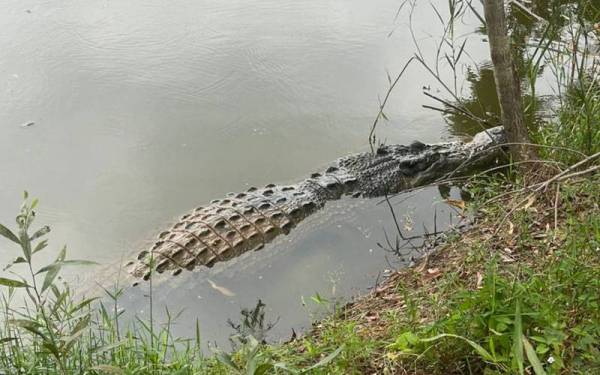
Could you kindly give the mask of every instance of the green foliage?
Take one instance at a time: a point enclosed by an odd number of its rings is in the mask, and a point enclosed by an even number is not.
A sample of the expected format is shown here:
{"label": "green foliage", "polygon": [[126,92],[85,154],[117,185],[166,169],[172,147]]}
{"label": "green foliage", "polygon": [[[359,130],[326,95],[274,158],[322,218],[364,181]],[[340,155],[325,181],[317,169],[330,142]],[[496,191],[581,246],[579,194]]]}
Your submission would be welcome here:
{"label": "green foliage", "polygon": [[[61,268],[68,266],[85,266],[95,264],[88,261],[67,259],[67,247],[62,247],[54,261],[35,270],[36,255],[47,248],[47,241],[44,237],[51,231],[47,226],[32,231],[38,200],[29,201],[27,193],[16,219],[17,227],[15,232],[0,224],[0,235],[18,245],[21,255],[4,268],[13,276],[0,278],[0,283],[7,291],[0,302],[2,321],[0,328],[0,367],[6,374],[47,373],[74,374],[79,373],[132,374],[163,373],[194,374],[206,367],[198,347],[190,345],[188,341],[173,338],[168,328],[153,332],[145,321],[134,325],[122,335],[119,329],[119,318],[122,313],[117,311],[117,302],[123,290],[105,291],[116,307],[112,312],[102,303],[93,298],[76,298],[67,284],[59,281]],[[17,297],[24,297],[25,301],[21,303]],[[12,271],[16,269],[25,270],[20,273]]]}
{"label": "green foliage", "polygon": [[[27,193],[16,220],[17,228],[15,232],[0,224],[0,236],[20,246],[20,255],[5,268],[13,277],[0,277],[0,284],[7,292],[0,301],[0,370],[8,374],[159,374],[240,373],[257,375],[276,372],[283,373],[302,374],[315,371],[329,364],[342,352],[341,348],[332,350],[319,360],[304,366],[294,366],[282,361],[274,361],[264,340],[264,333],[273,326],[264,322],[264,305],[260,300],[254,310],[242,310],[243,320],[239,325],[231,323],[238,333],[233,338],[237,343],[235,352],[229,354],[217,349],[214,358],[204,358],[200,344],[200,330],[197,323],[195,340],[173,337],[171,330],[174,319],[167,308],[168,321],[158,329],[152,320],[145,321],[138,318],[124,330],[120,327],[123,311],[118,310],[118,301],[124,290],[117,285],[112,290],[104,289],[109,301],[76,297],[67,284],[60,281],[60,270],[66,266],[85,266],[95,264],[88,261],[67,259],[67,250],[64,246],[58,253],[54,261],[35,270],[36,254],[47,247],[46,235],[51,231],[47,225],[35,231],[31,230],[35,217],[36,199],[29,203]],[[24,303],[17,302],[20,295],[26,299]],[[254,334],[262,335],[259,343]],[[12,272],[24,268],[24,273]]]}

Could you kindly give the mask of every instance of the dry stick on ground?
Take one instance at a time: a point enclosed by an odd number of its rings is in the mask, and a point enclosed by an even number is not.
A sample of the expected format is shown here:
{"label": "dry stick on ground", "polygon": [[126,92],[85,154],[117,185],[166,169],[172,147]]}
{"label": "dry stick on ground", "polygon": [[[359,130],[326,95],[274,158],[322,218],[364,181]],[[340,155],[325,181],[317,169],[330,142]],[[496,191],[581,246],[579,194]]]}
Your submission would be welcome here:
{"label": "dry stick on ground", "polygon": [[[552,183],[559,180],[567,175],[572,172],[579,167],[595,159],[600,157],[600,151],[574,164],[562,172],[547,180],[539,184],[534,190],[536,192],[546,188]],[[583,174],[590,173],[598,169],[599,166],[594,166],[585,171],[579,172],[574,173],[573,176],[581,175]]]}
{"label": "dry stick on ground", "polygon": [[558,226],[558,205],[560,193],[560,184],[557,184],[555,199],[554,204],[554,239],[556,238],[556,234]]}
{"label": "dry stick on ground", "polygon": [[[524,199],[520,201],[510,209],[502,219],[498,225],[494,235],[498,233],[505,222],[516,210],[533,197],[547,188],[550,185],[555,182],[560,182],[575,177],[595,172],[595,171],[600,170],[600,165],[595,165],[582,171],[572,172],[579,167],[595,159],[600,157],[600,151],[574,164],[565,170],[555,175],[551,178],[541,183],[530,185],[520,190],[525,191],[529,190],[531,193],[527,195]],[[557,220],[557,214],[555,214],[555,223]],[[557,194],[556,201],[558,201],[558,189]]]}

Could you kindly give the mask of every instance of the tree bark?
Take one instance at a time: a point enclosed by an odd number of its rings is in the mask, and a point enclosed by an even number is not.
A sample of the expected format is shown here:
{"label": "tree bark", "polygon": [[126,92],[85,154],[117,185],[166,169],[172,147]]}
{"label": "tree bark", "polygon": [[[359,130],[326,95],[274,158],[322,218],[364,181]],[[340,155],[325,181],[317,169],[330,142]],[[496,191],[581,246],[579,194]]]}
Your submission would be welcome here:
{"label": "tree bark", "polygon": [[483,3],[491,56],[494,68],[496,87],[501,109],[501,117],[504,128],[512,157],[514,161],[523,161],[537,159],[537,154],[534,148],[523,144],[531,143],[524,117],[520,82],[513,59],[506,23],[504,0],[484,0]]}

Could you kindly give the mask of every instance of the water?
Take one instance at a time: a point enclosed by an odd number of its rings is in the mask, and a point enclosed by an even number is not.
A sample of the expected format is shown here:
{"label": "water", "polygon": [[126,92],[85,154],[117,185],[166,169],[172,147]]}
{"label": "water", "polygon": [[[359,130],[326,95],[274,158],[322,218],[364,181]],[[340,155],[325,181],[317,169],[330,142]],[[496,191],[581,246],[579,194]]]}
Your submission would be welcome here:
{"label": "water", "polygon": [[[113,273],[71,270],[71,277],[94,278],[116,283],[118,266],[171,221],[197,205],[253,185],[297,180],[339,156],[367,149],[369,128],[388,85],[386,71],[396,75],[414,50],[405,17],[394,20],[399,1],[322,0],[292,1],[275,0],[174,2],[162,0],[101,1],[81,0],[41,1],[7,0],[0,3],[0,156],[0,223],[12,223],[24,188],[42,200],[37,221],[52,226],[50,250],[68,244],[70,257],[93,260],[113,269]],[[310,319],[300,305],[300,297],[330,291],[335,283],[337,296],[351,296],[373,285],[381,270],[389,267],[377,245],[390,218],[386,210],[367,202],[345,202],[320,213],[294,233],[258,252],[203,273],[188,274],[158,287],[156,305],[168,304],[173,311],[186,307],[188,317],[181,333],[198,314],[206,340],[225,340],[224,318],[235,318],[241,306],[252,306],[262,297],[273,315],[282,317],[276,328],[282,338],[293,327],[306,326]],[[423,87],[435,86],[435,80],[414,64],[388,102],[387,117],[378,127],[378,137],[389,143],[436,142],[452,135],[441,115],[420,106],[429,101],[421,93]],[[433,54],[435,27],[430,6],[419,6],[412,19],[422,48]],[[414,211],[416,226],[431,215],[432,201],[440,201],[434,190],[419,196]],[[487,58],[487,47],[475,33],[468,45],[471,58],[478,62]],[[129,290],[124,305],[142,310],[142,292]],[[227,298],[206,285],[207,278],[236,292],[236,298]],[[4,264],[16,254],[6,241],[0,242],[0,263]],[[478,21],[466,19],[459,27],[466,33],[473,33]],[[56,255],[49,251],[41,261],[48,261]]]}

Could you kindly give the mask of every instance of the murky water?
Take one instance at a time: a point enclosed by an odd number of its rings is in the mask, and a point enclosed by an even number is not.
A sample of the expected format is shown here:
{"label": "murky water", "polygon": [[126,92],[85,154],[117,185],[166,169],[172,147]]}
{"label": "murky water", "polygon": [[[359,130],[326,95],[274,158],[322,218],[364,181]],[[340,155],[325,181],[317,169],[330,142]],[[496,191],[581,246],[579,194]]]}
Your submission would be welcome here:
{"label": "murky water", "polygon": [[[105,282],[117,282],[117,266],[176,217],[198,205],[251,185],[297,180],[339,156],[366,149],[369,128],[388,85],[387,71],[396,75],[414,50],[406,19],[394,19],[399,1],[383,0],[376,3],[355,0],[259,1],[207,0],[180,3],[162,0],[101,1],[81,0],[41,1],[5,0],[0,5],[0,222],[11,224],[24,188],[41,200],[38,221],[52,226],[51,249],[68,243],[71,257],[95,260],[116,270],[94,276]],[[260,251],[208,271],[189,273],[156,286],[156,310],[166,303],[174,311],[186,308],[182,333],[198,315],[205,339],[223,341],[225,318],[235,318],[241,306],[252,306],[261,297],[274,317],[282,319],[275,329],[281,338],[292,327],[306,326],[311,318],[301,307],[301,297],[319,293],[346,297],[373,285],[378,274],[389,265],[376,245],[389,221],[388,211],[370,201],[335,202],[288,236]],[[423,87],[434,86],[435,80],[414,64],[391,97],[385,114],[390,120],[379,125],[378,136],[390,143],[407,143],[415,139],[431,142],[449,138],[451,133],[439,113],[420,107],[429,100],[421,94]],[[417,229],[422,221],[431,220],[433,202],[441,200],[435,191],[428,191],[399,207],[402,216],[411,210]],[[434,44],[431,8],[418,6],[412,18],[422,49]],[[488,53],[480,35],[473,34],[468,46],[472,61],[486,60]],[[124,306],[144,311],[143,291],[128,290]],[[236,297],[226,297],[209,287],[208,279],[233,291]],[[1,241],[0,263],[5,263],[15,254]],[[478,21],[465,19],[459,27],[472,34]],[[93,273],[76,269],[75,274],[82,277]]]}

